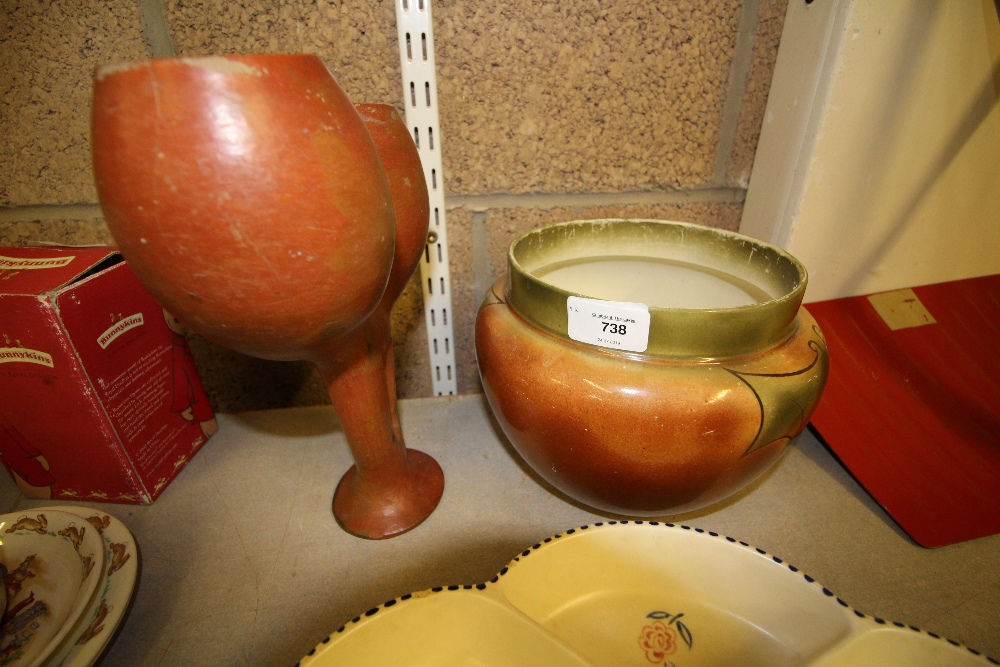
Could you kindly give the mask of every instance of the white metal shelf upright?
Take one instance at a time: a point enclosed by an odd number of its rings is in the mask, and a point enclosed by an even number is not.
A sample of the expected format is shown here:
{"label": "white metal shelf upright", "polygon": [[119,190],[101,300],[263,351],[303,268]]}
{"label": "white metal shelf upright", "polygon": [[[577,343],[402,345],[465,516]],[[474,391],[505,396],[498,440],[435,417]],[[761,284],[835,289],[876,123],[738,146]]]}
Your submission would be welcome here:
{"label": "white metal shelf upright", "polygon": [[405,119],[418,149],[429,191],[430,212],[429,231],[424,257],[419,266],[423,293],[433,391],[437,396],[457,394],[457,389],[447,232],[445,214],[442,165],[431,9],[431,0],[396,0],[396,14],[404,99]]}

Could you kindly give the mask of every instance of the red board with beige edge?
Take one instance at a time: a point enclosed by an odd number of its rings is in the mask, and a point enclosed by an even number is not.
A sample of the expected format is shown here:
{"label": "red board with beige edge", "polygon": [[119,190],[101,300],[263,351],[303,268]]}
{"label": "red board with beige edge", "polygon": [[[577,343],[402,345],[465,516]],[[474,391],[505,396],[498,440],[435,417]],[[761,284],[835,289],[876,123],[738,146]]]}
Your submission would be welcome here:
{"label": "red board with beige edge", "polygon": [[826,337],[832,364],[826,390],[812,419],[813,426],[855,477],[917,543],[927,547],[943,546],[1000,532],[1000,352],[1000,274],[876,294],[809,304]]}

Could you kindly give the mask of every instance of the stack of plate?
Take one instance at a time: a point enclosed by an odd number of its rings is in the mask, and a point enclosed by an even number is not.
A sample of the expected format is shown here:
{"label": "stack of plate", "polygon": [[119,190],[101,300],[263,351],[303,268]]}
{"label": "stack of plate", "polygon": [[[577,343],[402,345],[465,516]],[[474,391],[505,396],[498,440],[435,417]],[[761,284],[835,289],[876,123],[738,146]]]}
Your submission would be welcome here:
{"label": "stack of plate", "polygon": [[132,535],[122,523],[106,513],[84,507],[46,507],[0,515],[0,562],[7,571],[4,581],[7,599],[0,632],[0,665],[81,667],[93,664],[100,655],[127,611],[135,585],[138,569],[136,545]]}

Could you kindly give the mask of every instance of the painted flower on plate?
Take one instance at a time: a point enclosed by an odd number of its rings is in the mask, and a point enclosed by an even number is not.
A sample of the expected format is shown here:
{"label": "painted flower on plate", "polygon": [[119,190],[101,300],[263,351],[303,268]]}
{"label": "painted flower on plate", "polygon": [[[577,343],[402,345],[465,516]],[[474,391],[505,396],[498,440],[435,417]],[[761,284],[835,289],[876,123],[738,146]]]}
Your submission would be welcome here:
{"label": "painted flower on plate", "polygon": [[638,639],[640,646],[644,649],[647,660],[655,664],[662,662],[665,656],[673,654],[677,649],[677,634],[675,629],[660,621],[654,621],[653,623],[644,627]]}

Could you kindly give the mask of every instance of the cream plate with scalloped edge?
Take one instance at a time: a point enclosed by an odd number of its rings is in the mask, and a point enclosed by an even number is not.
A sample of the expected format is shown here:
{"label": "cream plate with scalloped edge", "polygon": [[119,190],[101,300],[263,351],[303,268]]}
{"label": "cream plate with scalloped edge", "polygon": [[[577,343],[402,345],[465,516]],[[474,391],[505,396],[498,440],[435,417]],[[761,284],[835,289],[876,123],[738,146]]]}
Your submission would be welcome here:
{"label": "cream plate with scalloped edge", "polygon": [[882,667],[971,667],[997,663],[974,651],[926,632],[856,611],[812,578],[774,556],[732,538],[686,526],[640,521],[614,521],[576,528],[547,539],[522,552],[490,582],[472,586],[452,586],[406,595],[374,608],[340,628],[300,661],[300,667],[373,664],[513,666],[536,665],[559,666],[709,667],[729,665],[772,667],[875,665]]}

